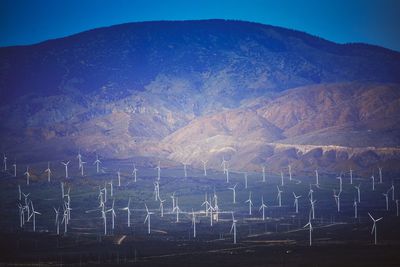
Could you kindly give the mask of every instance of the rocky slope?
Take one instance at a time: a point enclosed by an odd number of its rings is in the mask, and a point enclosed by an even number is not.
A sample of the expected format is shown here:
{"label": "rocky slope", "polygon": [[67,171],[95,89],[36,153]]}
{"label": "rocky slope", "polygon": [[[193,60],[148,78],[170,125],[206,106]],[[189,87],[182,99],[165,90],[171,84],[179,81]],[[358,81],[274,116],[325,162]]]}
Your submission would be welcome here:
{"label": "rocky slope", "polygon": [[92,30],[75,35],[30,46],[0,48],[0,133],[2,150],[23,160],[34,155],[37,160],[75,154],[79,147],[84,153],[99,153],[104,157],[115,158],[148,157],[150,161],[159,158],[200,165],[201,159],[210,161],[210,166],[218,167],[224,155],[236,169],[259,169],[261,164],[267,163],[271,169],[279,170],[290,162],[299,168],[312,168],[319,166],[328,169],[346,168],[351,165],[360,168],[398,160],[399,135],[400,54],[383,48],[361,44],[337,44],[297,31],[254,23],[218,20],[132,23]]}

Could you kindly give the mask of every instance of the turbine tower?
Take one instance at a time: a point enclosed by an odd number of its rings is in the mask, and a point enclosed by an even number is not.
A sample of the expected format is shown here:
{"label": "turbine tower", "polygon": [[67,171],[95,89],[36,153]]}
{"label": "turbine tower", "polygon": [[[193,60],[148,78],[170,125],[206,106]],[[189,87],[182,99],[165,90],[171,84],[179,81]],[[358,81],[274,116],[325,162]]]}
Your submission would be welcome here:
{"label": "turbine tower", "polygon": [[233,204],[237,203],[236,202],[236,189],[237,183],[232,187],[228,188],[228,189],[232,190],[233,194]]}
{"label": "turbine tower", "polygon": [[377,218],[379,219],[374,219],[372,215],[369,213],[368,212],[369,217],[373,220],[373,225],[372,229],[371,234],[375,234],[374,237],[374,243],[376,246],[377,242],[377,228],[376,223],[381,220],[383,219],[383,217]]}
{"label": "turbine tower", "polygon": [[230,232],[231,234],[233,230],[233,234],[234,236],[233,243],[235,244],[237,243],[236,240],[237,242],[236,238],[237,232],[236,234],[237,230],[236,227],[237,221],[234,217],[234,213],[232,211],[232,224]]}
{"label": "turbine tower", "polygon": [[293,191],[293,195],[295,199],[294,200],[295,211],[296,210],[295,212],[298,213],[298,199],[301,198],[301,195],[297,196]]}
{"label": "turbine tower", "polygon": [[48,162],[48,166],[46,170],[43,172],[47,173],[48,182],[52,181],[51,180],[51,175],[50,162]]}
{"label": "turbine tower", "polygon": [[203,166],[204,177],[205,176],[207,176],[207,170],[206,165],[208,161],[206,160],[207,161],[202,160]]}
{"label": "turbine tower", "polygon": [[262,210],[262,220],[265,221],[265,208],[269,208],[267,207],[269,206],[265,205],[264,200],[262,195],[262,203],[259,209],[259,211]]}
{"label": "turbine tower", "polygon": [[147,205],[145,203],[146,212],[147,214],[144,221],[145,224],[147,220],[148,226],[148,234],[152,233],[151,232],[151,224],[150,219],[151,221],[151,215],[155,213],[154,212],[150,212],[148,209]]}
{"label": "turbine tower", "polygon": [[251,198],[251,196],[252,194],[250,190],[249,195],[249,199],[245,201],[245,203],[249,203],[249,215],[252,215],[252,210],[253,204]]}
{"label": "turbine tower", "polygon": [[70,162],[71,161],[66,161],[68,162],[61,162],[65,167],[65,177],[68,178],[69,177],[68,174],[68,166]]}
{"label": "turbine tower", "polygon": [[97,153],[96,155],[96,159],[93,164],[94,165],[96,165],[96,173],[99,173],[100,167],[101,160],[100,162],[99,158]]}

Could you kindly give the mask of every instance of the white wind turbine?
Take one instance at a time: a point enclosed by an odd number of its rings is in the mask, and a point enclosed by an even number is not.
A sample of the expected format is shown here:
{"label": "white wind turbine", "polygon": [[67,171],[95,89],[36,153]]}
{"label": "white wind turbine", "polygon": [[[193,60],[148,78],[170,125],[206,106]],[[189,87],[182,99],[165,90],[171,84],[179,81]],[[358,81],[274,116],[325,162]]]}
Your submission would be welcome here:
{"label": "white wind turbine", "polygon": [[116,214],[114,209],[114,205],[115,201],[114,199],[112,205],[111,209],[109,209],[105,212],[109,212],[111,213],[112,225],[112,229],[116,228],[115,227],[115,220]]}
{"label": "white wind turbine", "polygon": [[350,184],[353,184],[353,171],[354,170],[350,169]]}
{"label": "white wind turbine", "polygon": [[28,222],[32,216],[33,218],[33,230],[35,233],[36,229],[36,214],[39,215],[40,215],[42,214],[34,210],[33,203],[32,201],[30,202],[31,206],[31,214],[28,218]]}
{"label": "white wind turbine", "polygon": [[283,191],[278,187],[280,186],[277,186],[278,193],[277,196],[278,204],[280,208],[282,205],[282,195],[281,195]]}
{"label": "white wind turbine", "polygon": [[26,184],[29,185],[30,181],[30,179],[29,166],[27,166],[26,171],[24,174],[26,177]]}
{"label": "white wind turbine", "polygon": [[244,172],[245,187],[246,190],[248,187],[248,177],[247,172]]}
{"label": "white wind turbine", "polygon": [[353,203],[354,211],[354,218],[356,218],[357,220],[358,216],[358,212],[357,208],[358,208],[357,200],[355,198]]}
{"label": "white wind turbine", "polygon": [[137,173],[138,169],[136,167],[134,163],[133,167],[134,166],[133,172],[132,173],[134,177],[134,181],[136,184],[137,178]]}
{"label": "white wind turbine", "polygon": [[7,171],[7,158],[5,153],[4,152],[3,157],[4,171]]}
{"label": "white wind turbine", "polygon": [[315,174],[316,182],[316,186],[319,186],[319,176],[318,169],[315,169]]}
{"label": "white wind turbine", "polygon": [[175,192],[172,192],[174,193],[170,196],[172,200],[172,210],[176,209],[175,208]]}
{"label": "white wind turbine", "polygon": [[82,155],[80,154],[80,150],[79,148],[77,157],[78,161],[78,169],[80,169],[82,164]]}
{"label": "white wind turbine", "polygon": [[63,209],[64,208],[63,214],[63,218],[61,222],[61,224],[64,223],[64,234],[67,233],[67,229],[68,221],[69,220],[68,217],[68,211],[65,207],[64,205]]}
{"label": "white wind turbine", "polygon": [[338,195],[337,193],[336,195],[336,190],[333,190],[333,194],[337,207],[337,212],[340,212],[340,195],[342,191],[339,191]]}
{"label": "white wind turbine", "polygon": [[389,190],[390,191],[392,192],[392,201],[395,201],[395,189],[393,179],[392,181],[392,185]]}
{"label": "white wind turbine", "polygon": [[192,208],[192,220],[193,234],[193,238],[196,238],[196,221],[195,214]]}
{"label": "white wind turbine", "polygon": [[372,191],[375,191],[375,178],[372,174],[371,178],[372,180]]}
{"label": "white wind turbine", "polygon": [[51,180],[51,175],[50,162],[48,162],[48,166],[46,170],[43,172],[47,173],[48,182],[52,181]]}
{"label": "white wind turbine", "polygon": [[265,170],[265,166],[262,166],[262,179],[263,177],[262,182],[266,182],[266,175]]}
{"label": "white wind turbine", "polygon": [[153,212],[149,212],[147,205],[145,203],[145,206],[147,214],[144,221],[145,224],[147,220],[148,226],[148,234],[152,233],[151,232],[151,224],[150,219],[151,221],[151,215],[155,213]]}
{"label": "white wind turbine", "polygon": [[289,180],[292,181],[292,173],[291,166],[289,163],[288,168],[289,176]]}
{"label": "white wind turbine", "polygon": [[68,162],[61,162],[65,167],[65,177],[68,178],[69,177],[68,174],[68,166],[70,162],[71,161],[66,161]]}
{"label": "white wind turbine", "polygon": [[374,219],[372,215],[369,213],[368,212],[369,217],[373,220],[373,225],[372,229],[371,234],[375,234],[374,239],[374,243],[376,246],[377,242],[377,228],[376,223],[381,220],[383,219],[383,217],[377,218],[379,219]]}
{"label": "white wind turbine", "polygon": [[81,161],[80,164],[81,176],[84,177],[84,164],[88,163],[87,162]]}
{"label": "white wind turbine", "polygon": [[313,200],[313,192],[314,192],[312,188],[312,186],[310,183],[310,187],[308,195],[310,199],[311,203]]}
{"label": "white wind turbine", "polygon": [[225,175],[227,167],[226,164],[227,162],[224,158],[224,156],[221,164],[221,165],[223,168],[223,172]]}
{"label": "white wind turbine", "polygon": [[121,174],[120,170],[117,171],[118,184],[119,188],[121,185]]}
{"label": "white wind turbine", "polygon": [[19,202],[18,204],[20,219],[20,227],[22,228],[25,222],[24,212],[24,208]]}
{"label": "white wind turbine", "polygon": [[309,227],[309,246],[312,246],[312,233],[313,229],[312,224],[310,219],[309,221],[303,228]]}
{"label": "white wind turbine", "polygon": [[236,202],[236,187],[238,184],[237,183],[232,187],[227,188],[231,190],[232,190],[233,194],[233,204],[237,203]]}
{"label": "white wind turbine", "polygon": [[64,183],[62,182],[60,182],[61,188],[61,193],[63,199],[64,197]]}
{"label": "white wind turbine", "polygon": [[180,222],[179,221],[179,213],[181,212],[181,208],[180,210],[178,203],[178,198],[176,198],[176,202],[175,207],[173,211],[174,212],[175,210],[176,214],[176,223]]}
{"label": "white wind turbine", "polygon": [[281,180],[281,186],[284,186],[284,176],[283,171],[280,172]]}
{"label": "white wind turbine", "polygon": [[387,193],[383,193],[384,198],[385,196],[386,204],[386,211],[390,210],[389,209],[389,200],[388,191]]}
{"label": "white wind turbine", "polygon": [[165,199],[163,200],[160,198],[159,197],[160,207],[159,205],[160,211],[161,214],[160,215],[162,218],[164,214],[164,205],[163,204],[166,200]]}
{"label": "white wind turbine", "polygon": [[397,199],[395,200],[396,206],[396,215],[398,218],[399,214],[399,200]]}
{"label": "white wind turbine", "polygon": [[341,176],[337,176],[339,177],[335,178],[339,180],[339,188],[340,188],[339,190],[341,193],[342,189],[342,183],[343,185],[342,177]]}
{"label": "white wind turbine", "polygon": [[380,184],[384,183],[383,182],[382,171],[382,168],[381,167],[377,168],[379,169],[379,172]]}
{"label": "white wind turbine", "polygon": [[357,185],[359,186],[354,186],[357,191],[358,203],[360,203],[360,185],[362,184]]}
{"label": "white wind turbine", "polygon": [[204,177],[205,176],[207,176],[207,170],[206,165],[208,161],[206,160],[207,161],[202,160],[203,166]]}
{"label": "white wind turbine", "polygon": [[53,207],[53,208],[55,212],[55,220],[56,232],[58,236],[59,234],[59,228],[60,224],[59,217],[59,210],[60,212],[59,208],[57,209]]}
{"label": "white wind turbine", "polygon": [[100,162],[98,155],[96,153],[96,159],[93,164],[94,165],[96,165],[96,172],[99,173],[100,167],[101,160]]}
{"label": "white wind turbine", "polygon": [[213,213],[215,210],[215,209],[212,205],[211,196],[210,199],[209,204],[210,202],[210,204],[208,208],[210,213],[210,226],[213,226]]}
{"label": "white wind turbine", "polygon": [[207,217],[208,215],[209,206],[211,206],[210,202],[208,202],[207,193],[206,191],[205,195],[205,199],[203,203],[202,202],[201,206],[205,206],[205,211]]}
{"label": "white wind turbine", "polygon": [[126,210],[127,212],[127,223],[128,227],[130,227],[130,223],[131,211],[130,206],[131,198],[129,197],[128,203],[127,207],[122,208],[122,210]]}
{"label": "white wind turbine", "polygon": [[249,203],[249,215],[252,215],[252,210],[253,204],[251,198],[251,196],[252,194],[250,190],[249,195],[249,199],[245,201],[245,203]]}
{"label": "white wind turbine", "polygon": [[183,164],[184,172],[184,177],[187,178],[187,164],[189,163],[184,163],[186,162],[182,163]]}
{"label": "white wind turbine", "polygon": [[15,161],[12,165],[13,167],[14,173],[14,177],[17,177],[17,166]]}
{"label": "white wind turbine", "polygon": [[159,182],[160,178],[161,169],[160,165],[160,161],[159,161],[157,166],[154,168],[157,169],[157,179]]}
{"label": "white wind turbine", "polygon": [[112,180],[108,183],[110,186],[110,196],[113,197],[113,180]]}
{"label": "white wind turbine", "polygon": [[20,185],[18,185],[18,198],[21,202],[22,193]]}
{"label": "white wind turbine", "polygon": [[154,185],[154,192],[155,200],[156,202],[159,198],[159,182],[157,181],[153,183]]}
{"label": "white wind turbine", "polygon": [[226,175],[226,183],[229,183],[229,170],[227,166],[224,172]]}
{"label": "white wind turbine", "polygon": [[313,202],[310,198],[311,211],[312,219],[315,219],[315,206],[316,200],[313,200]]}
{"label": "white wind turbine", "polygon": [[232,211],[232,224],[230,232],[231,234],[233,230],[234,240],[233,239],[235,245],[237,242],[236,243],[237,239],[236,241],[237,230],[236,227],[237,229],[236,223],[237,225],[237,221],[234,217],[234,213]]}
{"label": "white wind turbine", "polygon": [[102,212],[102,216],[104,227],[104,235],[107,235],[107,223],[106,212],[104,211],[104,207],[103,210],[100,212]]}
{"label": "white wind turbine", "polygon": [[262,195],[262,203],[259,209],[259,211],[262,210],[262,219],[264,222],[265,218],[265,208],[269,208],[267,207],[269,206],[265,205],[264,200]]}
{"label": "white wind turbine", "polygon": [[298,199],[301,198],[301,195],[297,196],[293,191],[293,195],[295,199],[294,200],[294,204],[296,212],[297,214],[298,212]]}

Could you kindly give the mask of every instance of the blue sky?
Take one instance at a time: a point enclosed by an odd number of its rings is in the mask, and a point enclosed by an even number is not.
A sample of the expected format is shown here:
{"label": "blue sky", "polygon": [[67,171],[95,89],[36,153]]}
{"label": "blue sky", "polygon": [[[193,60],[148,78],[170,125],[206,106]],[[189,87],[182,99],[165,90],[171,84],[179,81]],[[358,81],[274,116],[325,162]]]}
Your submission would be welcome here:
{"label": "blue sky", "polygon": [[379,45],[400,51],[400,0],[285,0],[188,0],[129,0],[64,0],[0,0],[0,46],[35,43],[46,40],[65,36],[94,28],[135,21],[164,20],[187,20],[217,18],[246,20],[301,30],[339,43],[352,42],[361,42]]}

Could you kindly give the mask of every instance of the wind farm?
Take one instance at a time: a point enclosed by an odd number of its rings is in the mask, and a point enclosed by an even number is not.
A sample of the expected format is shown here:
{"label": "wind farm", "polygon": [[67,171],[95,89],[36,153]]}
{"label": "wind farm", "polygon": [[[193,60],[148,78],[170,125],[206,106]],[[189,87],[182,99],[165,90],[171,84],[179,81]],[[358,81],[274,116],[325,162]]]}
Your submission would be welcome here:
{"label": "wind farm", "polygon": [[[25,263],[35,261],[39,254],[40,262],[55,262],[65,264],[87,264],[102,265],[106,262],[123,265],[136,264],[143,266],[158,264],[161,259],[168,261],[180,261],[193,254],[199,261],[193,265],[203,265],[202,256],[212,253],[234,265],[237,259],[244,262],[249,255],[272,264],[281,264],[282,259],[265,259],[263,253],[274,253],[285,257],[286,266],[297,266],[295,260],[299,253],[312,256],[318,262],[317,252],[326,257],[328,253],[337,260],[345,261],[346,257],[332,252],[331,248],[354,251],[360,255],[368,251],[387,255],[400,246],[398,239],[399,232],[393,227],[399,223],[397,202],[388,197],[382,201],[382,194],[389,195],[387,188],[398,184],[398,180],[383,175],[383,181],[372,190],[370,178],[359,176],[353,169],[351,178],[350,171],[341,173],[342,184],[337,183],[337,174],[320,172],[318,187],[313,172],[303,173],[291,168],[292,182],[288,172],[266,173],[268,180],[264,182],[262,166],[259,171],[248,173],[248,187],[241,171],[230,170],[230,180],[227,186],[225,169],[209,169],[205,178],[203,168],[191,168],[188,162],[186,178],[182,164],[172,165],[155,161],[153,167],[141,167],[129,161],[102,160],[103,167],[98,174],[96,166],[87,166],[87,175],[82,177],[78,161],[71,157],[68,179],[65,174],[65,165],[48,162],[30,163],[31,182],[26,185],[25,169],[19,169],[15,178],[12,169],[1,173],[2,210],[8,215],[0,223],[3,237],[2,244],[7,253],[2,255],[3,263]],[[363,199],[358,203],[358,192],[349,179],[360,185]],[[48,181],[48,172],[42,170],[52,165],[52,179]],[[114,188],[111,196],[112,184],[120,181],[120,186]],[[136,180],[132,175],[133,167],[138,173]],[[185,253],[179,248],[185,245]],[[393,263],[399,259],[394,255]],[[282,173],[285,181],[282,187]],[[120,176],[115,176],[116,171],[120,172]],[[371,219],[373,224],[371,239]],[[315,250],[306,250],[307,246]],[[71,247],[64,253],[66,247]]]}

